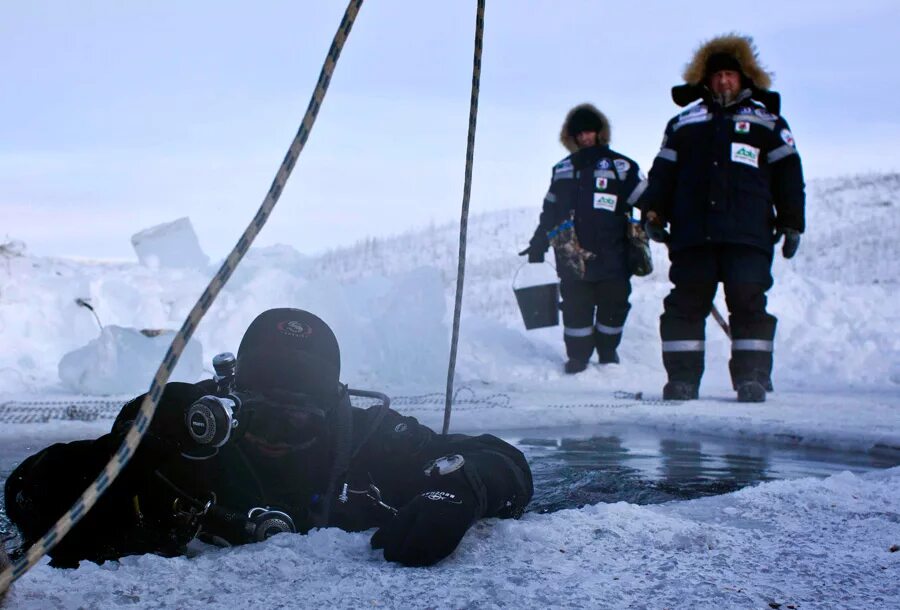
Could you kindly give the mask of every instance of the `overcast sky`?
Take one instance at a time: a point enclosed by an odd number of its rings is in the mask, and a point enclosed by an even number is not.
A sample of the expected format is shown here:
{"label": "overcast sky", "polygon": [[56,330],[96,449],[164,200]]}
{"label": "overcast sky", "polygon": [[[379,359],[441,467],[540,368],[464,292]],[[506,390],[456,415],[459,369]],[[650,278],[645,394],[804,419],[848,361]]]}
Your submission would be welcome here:
{"label": "overcast sky", "polygon": [[[346,2],[192,0],[151,2],[34,0],[0,3],[0,208],[4,212],[0,239],[21,239],[33,254],[132,259],[131,234],[150,226],[189,215],[205,251],[215,260],[226,254],[257,209],[300,122]],[[900,80],[895,65],[900,53],[900,2],[888,1],[631,2],[488,0],[471,212],[532,205],[537,215],[553,164],[566,154],[556,138],[566,111],[579,102],[592,101],[612,119],[613,146],[649,169],[667,119],[677,111],[668,94],[700,41],[735,30],[755,36],[763,62],[776,73],[773,88],[783,93],[782,111],[792,127],[809,178],[900,169]],[[364,4],[340,60],[313,133],[280,202],[256,244],[287,243],[308,254],[363,238],[458,219],[461,201],[476,1],[370,0]]]}

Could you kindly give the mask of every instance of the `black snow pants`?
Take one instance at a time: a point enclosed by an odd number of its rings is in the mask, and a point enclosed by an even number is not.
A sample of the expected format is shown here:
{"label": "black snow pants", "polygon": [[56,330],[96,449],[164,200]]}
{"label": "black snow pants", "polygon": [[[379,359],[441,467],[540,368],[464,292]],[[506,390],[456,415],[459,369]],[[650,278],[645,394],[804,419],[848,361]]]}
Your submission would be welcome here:
{"label": "black snow pants", "polygon": [[624,279],[601,281],[587,281],[566,279],[561,281],[560,288],[563,301],[562,306],[566,352],[569,359],[587,362],[596,348],[601,363],[615,360],[616,347],[620,344],[627,315],[630,308],[629,298],[631,291],[630,279]]}
{"label": "black snow pants", "polygon": [[758,381],[771,392],[771,375],[773,360],[773,343],[777,319],[766,311],[766,292],[773,283],[771,274],[772,254],[750,246],[731,244],[711,244],[670,253],[671,267],[669,276],[674,286],[664,301],[664,312],[660,319],[663,361],[670,381],[682,381],[699,385],[704,369],[705,335],[705,321],[711,310],[718,283],[723,283],[730,320],[732,350],[729,367],[734,388],[742,381]]}

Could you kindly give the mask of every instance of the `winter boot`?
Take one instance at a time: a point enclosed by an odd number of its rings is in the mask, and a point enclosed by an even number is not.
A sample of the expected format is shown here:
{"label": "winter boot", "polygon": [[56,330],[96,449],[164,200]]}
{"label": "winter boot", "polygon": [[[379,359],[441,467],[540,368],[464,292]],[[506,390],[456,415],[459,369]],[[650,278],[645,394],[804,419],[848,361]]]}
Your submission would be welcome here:
{"label": "winter boot", "polygon": [[587,368],[587,362],[580,360],[573,359],[569,359],[564,366],[564,370],[566,374],[575,374],[579,373],[583,371]]}
{"label": "winter boot", "polygon": [[663,400],[693,400],[698,399],[699,393],[699,385],[688,382],[674,380],[666,383],[663,389]]}
{"label": "winter boot", "polygon": [[766,389],[759,381],[750,381],[739,382],[737,390],[737,398],[738,402],[753,402],[757,403],[764,402],[766,398]]}
{"label": "winter boot", "polygon": [[620,360],[616,350],[614,349],[598,351],[598,364],[619,364]]}

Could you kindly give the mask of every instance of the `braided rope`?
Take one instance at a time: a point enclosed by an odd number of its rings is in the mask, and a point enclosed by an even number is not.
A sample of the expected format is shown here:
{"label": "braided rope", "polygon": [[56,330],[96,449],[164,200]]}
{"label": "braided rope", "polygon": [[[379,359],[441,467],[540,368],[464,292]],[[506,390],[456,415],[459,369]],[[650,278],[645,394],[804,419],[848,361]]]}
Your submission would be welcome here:
{"label": "braided rope", "polygon": [[184,348],[202,318],[264,225],[278,200],[310,133],[330,82],[331,76],[363,0],[350,0],[327,55],[316,86],[302,122],[258,211],[219,270],[194,306],[169,348],[152,382],[138,414],[123,443],[97,478],[73,505],[42,538],[28,549],[24,556],[0,574],[0,593],[5,592],[13,581],[19,578],[57,544],[92,507],[100,496],[116,478],[135,452],[155,412],[164,387]]}
{"label": "braided rope", "polygon": [[485,0],[478,0],[474,49],[472,84],[470,103],[463,202],[461,216],[457,281],[450,354],[445,399],[445,408],[442,433],[447,435],[449,427],[458,342],[465,269],[465,261],[468,217],[474,151],[474,147],[479,91]]}

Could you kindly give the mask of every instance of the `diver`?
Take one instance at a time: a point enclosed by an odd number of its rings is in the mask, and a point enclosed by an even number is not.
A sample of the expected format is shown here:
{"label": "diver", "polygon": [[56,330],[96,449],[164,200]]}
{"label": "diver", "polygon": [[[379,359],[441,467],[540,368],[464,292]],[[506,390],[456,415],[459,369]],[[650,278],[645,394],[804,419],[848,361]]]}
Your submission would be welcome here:
{"label": "diver", "polygon": [[[191,540],[226,546],[257,542],[282,532],[306,533],[314,528],[337,527],[350,532],[375,529],[370,546],[382,550],[385,559],[408,566],[430,566],[451,554],[474,522],[484,517],[519,518],[533,495],[532,475],[522,452],[494,436],[439,435],[424,425],[389,408],[389,399],[381,393],[350,389],[340,382],[340,352],[336,337],[325,322],[305,310],[282,308],[263,312],[247,327],[236,356],[221,353],[214,361],[216,378],[195,383],[168,383],[145,438],[131,460],[90,511],[49,554],[54,567],[76,567],[81,559],[99,563],[129,555],[151,553],[167,556],[184,555]],[[124,405],[109,433],[98,438],[53,445],[24,460],[7,479],[4,492],[8,516],[21,532],[25,549],[44,535],[92,482],[122,442],[144,399],[143,394]],[[366,409],[351,406],[351,394],[378,403]]]}

